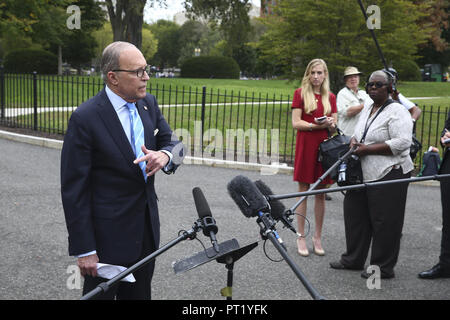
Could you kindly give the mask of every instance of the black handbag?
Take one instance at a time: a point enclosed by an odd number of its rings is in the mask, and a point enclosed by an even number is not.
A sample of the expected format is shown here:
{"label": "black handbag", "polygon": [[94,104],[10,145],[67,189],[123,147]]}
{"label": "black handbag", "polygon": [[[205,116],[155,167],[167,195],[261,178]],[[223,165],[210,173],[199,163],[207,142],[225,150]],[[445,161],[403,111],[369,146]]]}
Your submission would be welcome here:
{"label": "black handbag", "polygon": [[420,141],[415,137],[415,134],[413,134],[412,137],[412,143],[410,149],[410,156],[413,162],[418,152],[422,149],[422,145]]}
{"label": "black handbag", "polygon": [[[320,143],[319,148],[318,157],[318,161],[322,163],[322,166],[325,172],[336,163],[339,159],[339,157],[346,153],[349,149],[350,137],[343,134],[339,128],[336,128],[337,134],[327,139]],[[336,180],[338,171],[336,167],[330,174],[331,179]]]}

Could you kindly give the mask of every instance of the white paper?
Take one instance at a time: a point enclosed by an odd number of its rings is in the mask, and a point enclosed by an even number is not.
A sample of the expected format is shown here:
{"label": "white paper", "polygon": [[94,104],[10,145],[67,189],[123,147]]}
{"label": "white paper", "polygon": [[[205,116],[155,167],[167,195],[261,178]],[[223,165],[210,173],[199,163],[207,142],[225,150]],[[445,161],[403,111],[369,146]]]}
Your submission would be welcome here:
{"label": "white paper", "polygon": [[[111,279],[123,271],[127,269],[128,268],[122,267],[124,266],[105,264],[101,263],[97,263],[97,270],[98,276],[99,276],[106,279]],[[121,281],[130,282],[134,282],[136,281],[133,275],[134,274],[130,274],[125,277],[125,278],[121,279]]]}

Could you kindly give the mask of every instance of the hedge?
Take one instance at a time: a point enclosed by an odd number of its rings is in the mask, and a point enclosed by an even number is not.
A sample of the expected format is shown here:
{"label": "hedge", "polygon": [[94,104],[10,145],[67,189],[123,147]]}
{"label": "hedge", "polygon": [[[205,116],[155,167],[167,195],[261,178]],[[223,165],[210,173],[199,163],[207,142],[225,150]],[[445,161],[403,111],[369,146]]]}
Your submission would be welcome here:
{"label": "hedge", "polygon": [[57,74],[58,67],[57,56],[47,51],[39,49],[21,49],[9,52],[5,57],[4,64],[5,72],[18,73],[30,73],[34,71],[40,74]]}
{"label": "hedge", "polygon": [[239,79],[240,70],[238,65],[236,61],[230,57],[216,56],[201,56],[187,59],[181,66],[181,70],[180,75],[183,78],[209,78],[232,79]]}

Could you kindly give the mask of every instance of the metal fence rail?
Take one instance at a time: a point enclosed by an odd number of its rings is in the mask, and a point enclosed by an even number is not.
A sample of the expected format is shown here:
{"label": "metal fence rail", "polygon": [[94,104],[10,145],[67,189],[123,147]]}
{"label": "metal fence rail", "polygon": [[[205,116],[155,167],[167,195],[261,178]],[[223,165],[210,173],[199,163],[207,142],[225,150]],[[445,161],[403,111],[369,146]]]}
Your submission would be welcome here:
{"label": "metal fence rail", "polygon": [[[251,93],[209,89],[205,87],[179,87],[155,85],[150,81],[148,85],[148,92],[155,95],[163,114],[176,134],[180,137],[194,156],[224,160],[272,164],[277,162],[293,165],[296,132],[292,129],[291,116],[291,96],[273,96]],[[48,133],[64,135],[67,128],[68,119],[78,105],[97,94],[105,85],[99,77],[79,76],[66,76],[27,74],[6,74],[0,68],[0,125],[34,130]],[[445,122],[449,107],[435,106],[420,106],[423,112],[416,126],[416,136],[422,142],[423,148],[415,160],[416,168],[420,169],[422,165],[422,156],[429,146],[439,146],[439,137]]]}

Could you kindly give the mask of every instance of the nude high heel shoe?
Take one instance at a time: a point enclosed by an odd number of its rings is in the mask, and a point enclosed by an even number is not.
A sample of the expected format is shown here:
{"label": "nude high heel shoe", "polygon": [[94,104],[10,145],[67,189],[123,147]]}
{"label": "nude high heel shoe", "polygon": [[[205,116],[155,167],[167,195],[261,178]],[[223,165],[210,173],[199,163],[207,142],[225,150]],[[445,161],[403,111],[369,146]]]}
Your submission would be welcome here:
{"label": "nude high heel shoe", "polygon": [[320,256],[324,256],[325,254],[325,250],[324,252],[323,248],[317,248],[315,244],[316,240],[313,236],[312,241],[313,239],[313,251],[316,255]]}
{"label": "nude high heel shoe", "polygon": [[[309,252],[307,247],[306,244],[305,238],[301,237],[298,237],[297,240],[297,251],[299,255],[305,257],[309,256]],[[304,248],[301,248],[301,243],[303,242],[304,244]]]}

